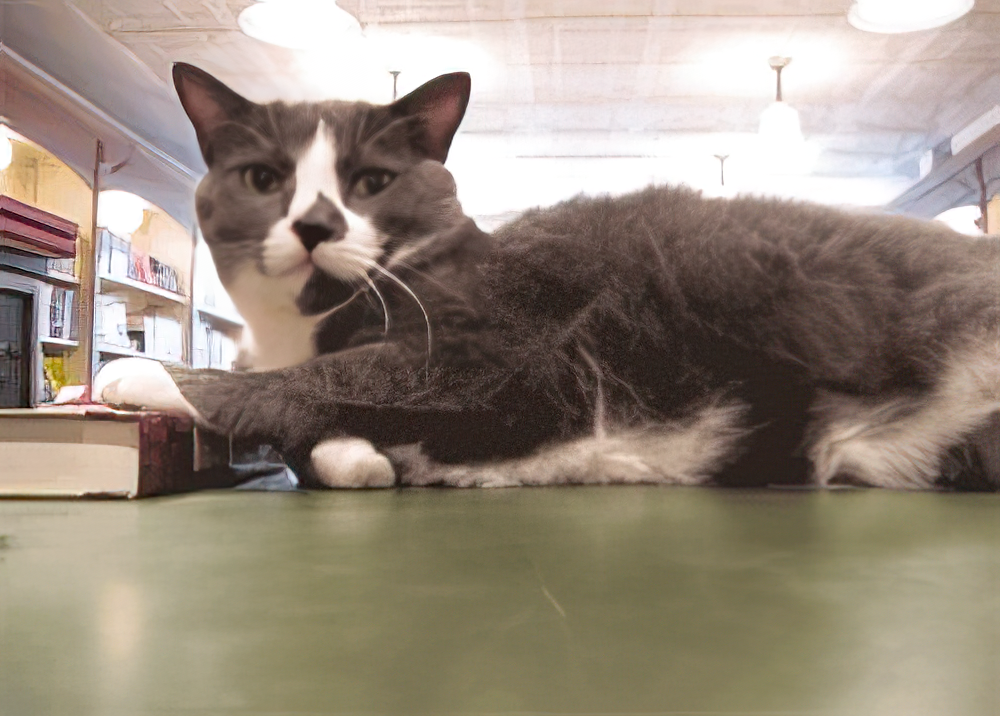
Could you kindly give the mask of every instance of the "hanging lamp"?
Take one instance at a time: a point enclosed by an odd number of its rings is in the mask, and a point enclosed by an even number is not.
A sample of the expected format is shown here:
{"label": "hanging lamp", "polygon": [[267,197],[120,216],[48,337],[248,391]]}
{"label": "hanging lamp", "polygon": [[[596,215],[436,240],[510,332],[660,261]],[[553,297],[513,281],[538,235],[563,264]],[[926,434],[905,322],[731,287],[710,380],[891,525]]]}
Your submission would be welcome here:
{"label": "hanging lamp", "polygon": [[948,24],[967,14],[974,7],[974,0],[857,0],[848,10],[848,20],[851,25],[860,30],[879,33],[903,33],[931,29]]}
{"label": "hanging lamp", "polygon": [[791,58],[777,56],[769,58],[769,65],[776,73],[776,89],[775,100],[761,113],[759,130],[760,150],[759,162],[772,174],[802,174],[810,171],[817,156],[816,148],[806,142],[802,133],[798,111],[785,102],[782,95],[782,71],[791,62]]}
{"label": "hanging lamp", "polygon": [[761,114],[760,121],[759,134],[766,143],[779,146],[783,145],[802,144],[803,138],[798,112],[783,101],[781,77],[782,70],[791,62],[791,58],[775,56],[769,59],[769,64],[776,74],[776,98]]}
{"label": "hanging lamp", "polygon": [[336,46],[347,38],[361,38],[362,30],[356,17],[337,5],[336,0],[260,0],[245,8],[238,17],[237,22],[244,34],[267,43],[293,49],[309,49]]}

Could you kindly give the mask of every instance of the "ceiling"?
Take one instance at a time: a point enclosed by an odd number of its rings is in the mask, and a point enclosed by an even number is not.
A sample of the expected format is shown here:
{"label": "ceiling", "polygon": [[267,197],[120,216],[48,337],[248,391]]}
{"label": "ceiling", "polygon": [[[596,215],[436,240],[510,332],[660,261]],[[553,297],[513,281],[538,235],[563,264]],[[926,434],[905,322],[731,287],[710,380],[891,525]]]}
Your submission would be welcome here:
{"label": "ceiling", "polygon": [[[174,193],[162,198],[152,170],[145,172],[144,195],[190,223],[190,187],[203,170],[194,139],[169,85],[170,63],[183,60],[201,66],[252,99],[363,98],[379,102],[392,99],[391,69],[398,70],[401,94],[444,71],[466,69],[473,73],[473,98],[449,161],[468,211],[488,222],[527,206],[554,201],[578,192],[623,191],[653,181],[683,181],[715,194],[747,189],[834,203],[881,205],[917,182],[919,158],[1000,102],[1000,0],[977,0],[972,13],[941,29],[898,35],[867,34],[847,24],[848,0],[401,0],[339,0],[363,24],[366,41],[305,52],[271,46],[243,35],[236,23],[237,14],[253,0],[0,0],[0,32],[16,73],[42,75],[107,115],[124,138],[110,144],[109,165],[128,158],[135,167],[165,164]],[[793,58],[783,75],[784,100],[800,111],[803,132],[817,156],[808,174],[771,173],[753,147],[761,112],[774,97],[774,75],[766,60],[774,54]],[[41,125],[41,110],[25,111],[9,88],[0,111],[16,129],[83,167],[93,165],[93,147]],[[717,154],[726,154],[727,188],[721,188]],[[130,182],[127,170],[108,182]]]}

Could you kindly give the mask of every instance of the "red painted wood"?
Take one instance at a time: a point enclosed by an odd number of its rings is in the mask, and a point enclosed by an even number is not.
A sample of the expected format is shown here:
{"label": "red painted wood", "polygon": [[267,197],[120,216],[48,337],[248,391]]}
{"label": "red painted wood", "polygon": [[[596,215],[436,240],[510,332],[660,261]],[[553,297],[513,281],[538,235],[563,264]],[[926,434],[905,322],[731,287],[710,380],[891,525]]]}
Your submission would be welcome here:
{"label": "red painted wood", "polygon": [[51,258],[73,258],[76,254],[76,241],[79,225],[60,217],[28,205],[6,196],[0,195],[0,244],[31,253]]}

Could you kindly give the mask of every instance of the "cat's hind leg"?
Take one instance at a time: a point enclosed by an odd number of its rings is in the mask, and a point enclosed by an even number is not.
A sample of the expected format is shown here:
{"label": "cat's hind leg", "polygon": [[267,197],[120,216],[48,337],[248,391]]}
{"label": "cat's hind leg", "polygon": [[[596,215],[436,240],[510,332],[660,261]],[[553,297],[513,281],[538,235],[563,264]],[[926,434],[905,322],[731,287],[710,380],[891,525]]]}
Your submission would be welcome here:
{"label": "cat's hind leg", "polygon": [[989,486],[1000,490],[1000,469],[993,445],[1000,441],[1000,346],[953,354],[933,389],[919,395],[898,396],[880,401],[836,394],[823,395],[817,402],[815,427],[809,450],[814,469],[814,481],[822,486],[843,483],[902,489],[926,489],[942,484]]}
{"label": "cat's hind leg", "polygon": [[394,486],[396,481],[395,471],[388,458],[377,451],[369,441],[359,438],[342,437],[329,439],[317,444],[310,453],[311,478],[322,486],[330,488],[382,488]]}
{"label": "cat's hind leg", "polygon": [[750,431],[745,424],[746,406],[738,403],[720,403],[702,409],[686,419],[628,429],[601,431],[597,434],[546,445],[527,455],[509,458],[447,464],[435,461],[422,452],[418,444],[387,449],[399,471],[401,484],[413,486],[488,487],[543,486],[573,484],[651,484],[696,485],[708,484],[717,473],[739,453],[741,442]]}

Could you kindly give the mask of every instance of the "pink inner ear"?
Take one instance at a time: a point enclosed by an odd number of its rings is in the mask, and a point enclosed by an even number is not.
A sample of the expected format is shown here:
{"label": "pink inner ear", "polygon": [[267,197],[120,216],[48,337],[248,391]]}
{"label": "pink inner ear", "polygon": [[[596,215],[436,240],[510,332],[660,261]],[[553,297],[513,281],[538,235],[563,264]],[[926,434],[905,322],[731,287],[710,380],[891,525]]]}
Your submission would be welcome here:
{"label": "pink inner ear", "polygon": [[436,158],[443,162],[448,150],[453,135],[461,119],[462,113],[462,105],[457,96],[447,96],[443,101],[435,106],[425,115],[428,138],[435,154],[440,156]]}
{"label": "pink inner ear", "polygon": [[201,83],[189,78],[183,78],[181,82],[182,86],[179,90],[181,101],[199,135],[206,136],[216,127],[226,121],[229,117],[212,94],[211,90]]}
{"label": "pink inner ear", "polygon": [[424,149],[429,157],[442,163],[446,160],[452,139],[463,117],[469,96],[470,78],[466,73],[455,73],[441,76],[424,84],[397,102],[396,108],[401,115],[420,117],[423,130]]}

